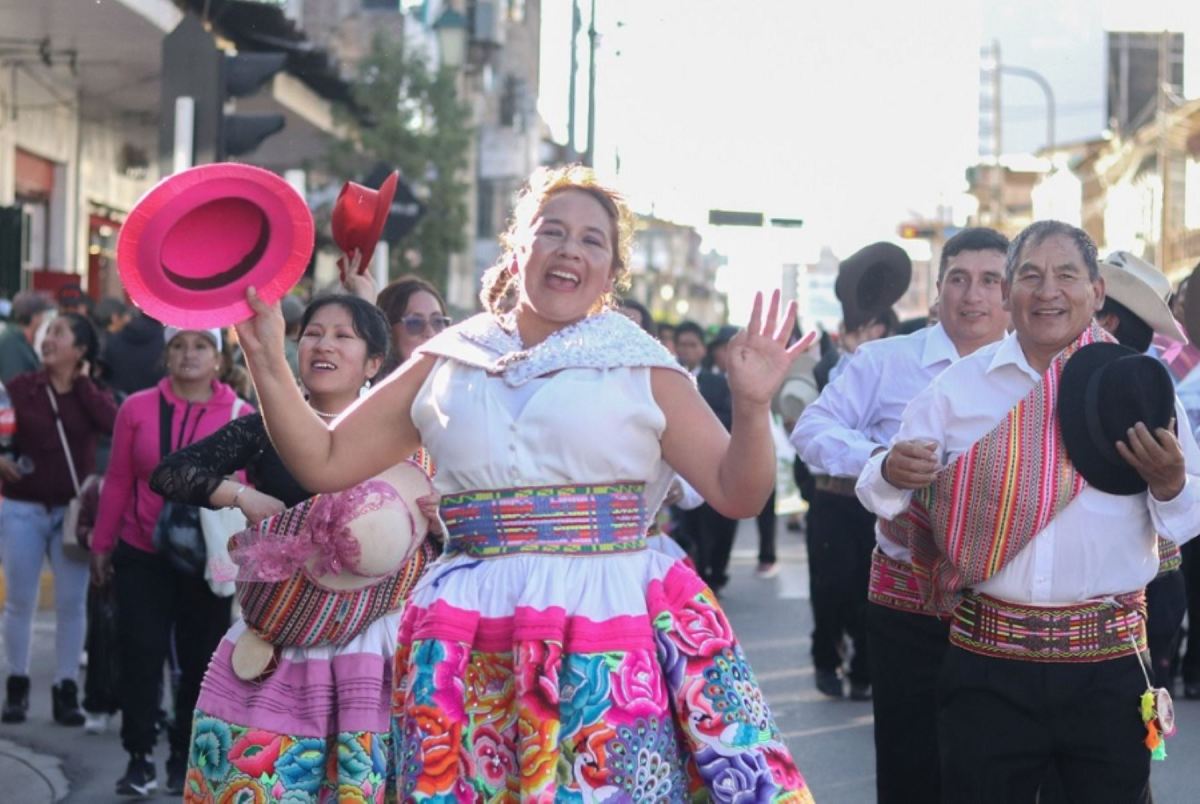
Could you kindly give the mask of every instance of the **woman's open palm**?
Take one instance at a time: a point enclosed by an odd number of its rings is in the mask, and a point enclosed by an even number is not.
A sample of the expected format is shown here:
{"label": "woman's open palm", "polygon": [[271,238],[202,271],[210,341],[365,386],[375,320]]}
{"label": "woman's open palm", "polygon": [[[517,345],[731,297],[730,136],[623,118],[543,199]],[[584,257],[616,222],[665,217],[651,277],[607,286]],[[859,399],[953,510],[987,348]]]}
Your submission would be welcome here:
{"label": "woman's open palm", "polygon": [[786,344],[792,332],[796,316],[795,302],[789,302],[782,320],[780,320],[780,290],[775,290],[772,295],[764,321],[763,312],[763,297],[761,292],[756,294],[749,324],[729,342],[727,358],[727,370],[729,385],[734,397],[757,403],[768,404],[784,380],[791,364],[815,340],[815,332],[810,332],[790,347]]}

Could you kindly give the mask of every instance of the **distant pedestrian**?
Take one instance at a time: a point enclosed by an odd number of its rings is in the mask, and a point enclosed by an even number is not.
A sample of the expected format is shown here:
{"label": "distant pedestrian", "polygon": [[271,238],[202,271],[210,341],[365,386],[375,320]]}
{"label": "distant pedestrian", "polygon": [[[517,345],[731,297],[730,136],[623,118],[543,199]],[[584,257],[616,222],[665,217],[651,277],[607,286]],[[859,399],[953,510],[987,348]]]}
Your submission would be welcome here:
{"label": "distant pedestrian", "polygon": [[39,369],[41,362],[34,346],[36,335],[47,317],[55,307],[48,297],[37,291],[21,291],[13,298],[11,319],[0,336],[0,382],[6,385],[14,376]]}
{"label": "distant pedestrian", "polygon": [[419,276],[405,275],[393,281],[380,291],[375,303],[386,317],[391,328],[391,354],[380,373],[381,378],[386,376],[399,365],[409,359],[418,347],[448,327],[452,323],[442,296],[432,284]]}
{"label": "distant pedestrian", "polygon": [[139,311],[128,323],[110,335],[101,354],[101,361],[107,368],[110,385],[120,399],[141,390],[153,387],[164,375],[163,361],[163,327],[161,323]]}
{"label": "distant pedestrian", "polygon": [[[221,336],[218,331],[165,329],[167,376],[155,387],[131,395],[120,407],[114,430],[112,451],[91,546],[93,581],[101,586],[115,580],[120,639],[122,743],[130,758],[126,771],[117,784],[118,795],[144,795],[158,787],[151,755],[156,741],[161,679],[173,630],[180,674],[169,741],[168,776],[186,766],[192,716],[205,668],[230,622],[231,598],[216,596],[202,576],[185,574],[156,550],[152,537],[164,500],[149,487],[149,477],[164,455],[209,435],[229,422],[238,400],[232,388],[218,381]],[[240,410],[249,415],[254,410],[245,404]]]}
{"label": "distant pedestrian", "polygon": [[17,426],[14,444],[21,461],[0,457],[4,499],[0,507],[0,540],[7,593],[4,609],[4,640],[9,673],[1,720],[9,724],[25,721],[29,700],[32,625],[43,562],[48,559],[54,576],[56,663],[52,696],[54,721],[66,726],[82,726],[85,718],[78,705],[77,670],[84,643],[87,561],[63,553],[62,524],[67,505],[76,493],[71,470],[80,481],[94,470],[97,437],[112,431],[117,408],[112,396],[94,383],[88,373],[95,361],[97,345],[94,329],[87,318],[70,312],[52,321],[43,342],[43,368],[12,378],[7,387],[16,415]]}

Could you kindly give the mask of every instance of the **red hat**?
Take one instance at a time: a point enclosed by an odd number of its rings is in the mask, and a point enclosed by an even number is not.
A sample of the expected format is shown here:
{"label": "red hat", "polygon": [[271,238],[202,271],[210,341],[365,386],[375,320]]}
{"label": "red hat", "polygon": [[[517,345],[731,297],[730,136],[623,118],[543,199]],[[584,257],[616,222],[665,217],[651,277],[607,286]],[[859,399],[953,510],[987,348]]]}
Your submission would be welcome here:
{"label": "red hat", "polygon": [[270,171],[239,163],[216,163],[191,168],[163,179],[140,199],[121,228],[117,250],[118,269],[124,286],[134,303],[147,314],[167,324],[186,329],[203,329],[234,324],[254,315],[245,298],[246,288],[254,286],[265,303],[277,302],[298,282],[308,264],[314,245],[314,224],[305,200],[285,180]]}
{"label": "red hat", "polygon": [[356,183],[347,181],[338,195],[332,214],[332,237],[343,253],[350,254],[356,247],[362,254],[360,272],[367,270],[389,214],[399,178],[399,171],[393,171],[386,177],[377,191]]}

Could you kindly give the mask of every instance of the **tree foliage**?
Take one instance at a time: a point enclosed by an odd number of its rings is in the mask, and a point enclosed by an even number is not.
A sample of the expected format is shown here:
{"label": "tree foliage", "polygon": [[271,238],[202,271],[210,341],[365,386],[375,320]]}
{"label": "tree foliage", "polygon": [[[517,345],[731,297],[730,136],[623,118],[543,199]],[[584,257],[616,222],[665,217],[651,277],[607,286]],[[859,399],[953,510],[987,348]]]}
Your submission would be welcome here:
{"label": "tree foliage", "polygon": [[352,95],[357,111],[341,110],[341,121],[348,127],[348,139],[334,141],[329,153],[329,166],[338,176],[360,176],[381,162],[397,168],[427,209],[416,228],[391,250],[390,275],[415,270],[445,292],[450,256],[467,246],[468,188],[466,178],[472,134],[469,107],[458,98],[454,71],[448,68],[431,69],[422,53],[406,51],[402,43],[377,32],[368,54],[359,62]]}

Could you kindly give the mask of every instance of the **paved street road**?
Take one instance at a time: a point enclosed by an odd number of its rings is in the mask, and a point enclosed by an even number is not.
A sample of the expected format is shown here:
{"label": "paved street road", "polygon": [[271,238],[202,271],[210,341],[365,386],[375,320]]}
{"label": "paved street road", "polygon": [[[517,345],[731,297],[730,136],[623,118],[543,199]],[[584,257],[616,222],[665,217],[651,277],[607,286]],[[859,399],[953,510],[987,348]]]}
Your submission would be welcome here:
{"label": "paved street road", "polygon": [[[778,545],[784,569],[776,579],[761,581],[754,578],[756,535],[752,521],[741,525],[735,550],[733,578],[722,600],[744,645],[789,744],[821,804],[866,804],[874,800],[872,721],[870,704],[828,700],[814,690],[809,654],[810,617],[805,559],[802,536],[781,530]],[[46,802],[55,772],[52,760],[40,768],[23,756],[14,762],[4,762],[7,744],[12,743],[61,759],[62,772],[70,784],[66,802],[114,802],[113,782],[123,771],[125,760],[115,728],[106,736],[86,736],[81,730],[58,727],[50,722],[48,679],[53,647],[52,614],[41,612],[36,626],[33,706],[30,721],[20,726],[0,725],[0,802]],[[1195,801],[1200,775],[1200,701],[1178,701],[1180,733],[1170,741],[1168,762],[1155,764],[1153,777],[1155,800],[1158,804],[1186,804]],[[161,778],[166,749],[160,745],[157,761]],[[9,778],[1,774],[5,767],[13,769]]]}

